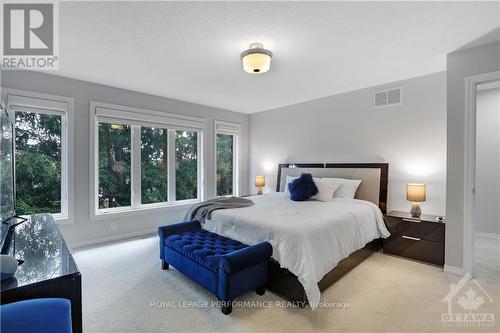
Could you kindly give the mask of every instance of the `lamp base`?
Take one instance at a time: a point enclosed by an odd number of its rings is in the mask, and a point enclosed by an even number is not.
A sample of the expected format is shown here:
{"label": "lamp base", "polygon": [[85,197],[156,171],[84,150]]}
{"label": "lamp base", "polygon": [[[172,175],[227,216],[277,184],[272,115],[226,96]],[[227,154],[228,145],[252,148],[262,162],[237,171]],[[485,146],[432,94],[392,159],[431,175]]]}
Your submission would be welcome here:
{"label": "lamp base", "polygon": [[263,193],[262,187],[258,187],[258,190],[257,195],[262,195]]}
{"label": "lamp base", "polygon": [[418,202],[414,202],[410,211],[412,218],[420,218],[422,212]]}

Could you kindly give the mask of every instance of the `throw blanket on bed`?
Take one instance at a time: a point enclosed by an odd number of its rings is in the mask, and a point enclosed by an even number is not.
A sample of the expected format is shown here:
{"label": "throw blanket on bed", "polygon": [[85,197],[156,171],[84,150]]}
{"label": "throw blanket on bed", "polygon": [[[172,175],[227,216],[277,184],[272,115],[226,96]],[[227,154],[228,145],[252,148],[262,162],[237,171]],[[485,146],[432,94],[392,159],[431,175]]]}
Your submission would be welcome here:
{"label": "throw blanket on bed", "polygon": [[248,199],[236,197],[223,197],[209,200],[193,205],[187,212],[184,218],[184,221],[192,221],[196,220],[204,224],[206,219],[210,220],[212,212],[216,210],[225,209],[238,208],[249,207],[253,205],[253,201]]}

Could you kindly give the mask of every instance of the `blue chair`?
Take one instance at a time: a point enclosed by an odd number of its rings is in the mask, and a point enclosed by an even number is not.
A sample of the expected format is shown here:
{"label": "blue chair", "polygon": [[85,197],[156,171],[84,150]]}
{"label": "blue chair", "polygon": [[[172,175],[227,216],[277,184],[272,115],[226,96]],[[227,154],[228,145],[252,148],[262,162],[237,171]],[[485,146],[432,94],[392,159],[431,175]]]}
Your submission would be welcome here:
{"label": "blue chair", "polygon": [[232,301],[237,297],[249,291],[254,290],[260,295],[264,294],[267,281],[268,261],[272,254],[272,247],[268,242],[264,242],[250,246],[229,238],[212,233],[202,229],[199,222],[195,221],[163,226],[158,231],[160,238],[160,257],[163,269],[167,269],[171,265],[188,277],[214,294],[222,301],[222,313],[229,314],[232,310]]}
{"label": "blue chair", "polygon": [[61,298],[40,298],[5,304],[0,306],[0,321],[1,319],[0,331],[3,333],[72,333],[71,312],[71,304],[69,300]]}

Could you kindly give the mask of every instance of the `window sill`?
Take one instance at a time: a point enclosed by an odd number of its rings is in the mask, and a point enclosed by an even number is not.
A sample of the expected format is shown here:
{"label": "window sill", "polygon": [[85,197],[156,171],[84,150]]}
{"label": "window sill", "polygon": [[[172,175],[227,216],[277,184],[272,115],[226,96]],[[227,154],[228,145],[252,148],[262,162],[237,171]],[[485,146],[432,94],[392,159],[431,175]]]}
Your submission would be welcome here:
{"label": "window sill", "polygon": [[92,215],[90,219],[92,221],[100,221],[105,220],[111,218],[115,218],[129,216],[135,216],[171,210],[176,208],[179,209],[201,202],[199,199],[193,199],[189,200],[185,200],[179,201],[175,203],[157,203],[145,204],[139,207],[134,208],[130,207],[110,208],[106,209],[102,209]]}
{"label": "window sill", "polygon": [[67,217],[59,216],[61,217],[54,217],[54,219],[58,225],[67,225],[75,223]]}
{"label": "window sill", "polygon": [[[73,224],[73,220],[68,217],[67,215],[64,215],[60,213],[54,213],[56,214],[48,213],[51,214],[53,218],[58,225],[62,225]],[[31,213],[30,215],[21,215],[22,219],[23,218],[29,219],[31,217]],[[36,213],[39,214],[45,214],[43,213]]]}

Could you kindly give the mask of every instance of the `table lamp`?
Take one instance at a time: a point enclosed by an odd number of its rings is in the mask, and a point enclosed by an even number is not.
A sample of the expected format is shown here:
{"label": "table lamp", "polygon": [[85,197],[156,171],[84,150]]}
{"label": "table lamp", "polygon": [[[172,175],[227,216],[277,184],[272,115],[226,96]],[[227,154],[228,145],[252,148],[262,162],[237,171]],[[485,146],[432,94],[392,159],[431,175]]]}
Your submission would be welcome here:
{"label": "table lamp", "polygon": [[406,184],[406,192],[407,200],[414,202],[410,211],[413,218],[419,218],[421,214],[421,209],[418,202],[422,202],[426,200],[426,184]]}
{"label": "table lamp", "polygon": [[260,195],[264,194],[263,193],[262,189],[265,185],[265,176],[256,176],[255,181],[255,185],[258,189],[258,190],[257,194]]}

